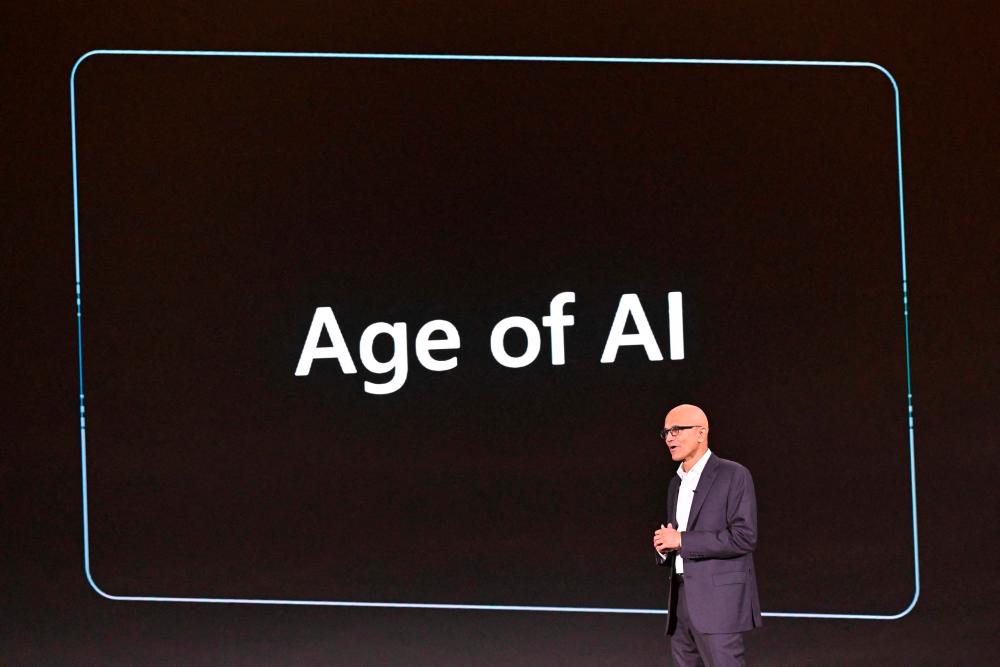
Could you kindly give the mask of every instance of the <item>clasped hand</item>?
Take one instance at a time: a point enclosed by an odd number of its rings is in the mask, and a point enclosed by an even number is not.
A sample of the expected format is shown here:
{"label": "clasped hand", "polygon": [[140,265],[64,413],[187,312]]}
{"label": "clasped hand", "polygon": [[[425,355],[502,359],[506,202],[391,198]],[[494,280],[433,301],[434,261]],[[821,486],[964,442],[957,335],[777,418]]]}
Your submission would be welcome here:
{"label": "clasped hand", "polygon": [[668,523],[666,527],[662,526],[653,533],[653,545],[657,552],[663,554],[667,552],[677,550],[680,545],[680,533],[672,527],[672,524]]}

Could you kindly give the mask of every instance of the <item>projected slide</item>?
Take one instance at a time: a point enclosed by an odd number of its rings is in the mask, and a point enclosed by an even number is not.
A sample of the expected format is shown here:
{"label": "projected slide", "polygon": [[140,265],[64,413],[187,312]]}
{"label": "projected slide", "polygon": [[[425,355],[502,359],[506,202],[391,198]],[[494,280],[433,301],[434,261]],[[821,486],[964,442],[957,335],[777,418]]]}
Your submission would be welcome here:
{"label": "projected slide", "polygon": [[84,58],[72,80],[88,568],[101,592],[124,597],[663,610],[662,572],[653,566],[649,534],[665,517],[667,484],[675,469],[657,435],[667,409],[681,401],[701,404],[712,419],[712,451],[745,464],[755,475],[760,535],[756,560],[763,611],[885,615],[905,610],[915,590],[901,206],[894,89],[890,77],[875,67],[424,58],[297,57],[103,53]]}

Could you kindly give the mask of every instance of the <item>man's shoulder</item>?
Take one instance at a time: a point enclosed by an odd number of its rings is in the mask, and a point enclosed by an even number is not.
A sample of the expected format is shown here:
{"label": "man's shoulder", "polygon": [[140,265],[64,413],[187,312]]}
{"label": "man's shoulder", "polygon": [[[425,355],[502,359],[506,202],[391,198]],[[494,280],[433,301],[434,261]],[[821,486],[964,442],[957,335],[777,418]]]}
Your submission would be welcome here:
{"label": "man's shoulder", "polygon": [[735,461],[723,458],[714,454],[709,461],[710,464],[714,458],[717,472],[725,472],[734,475],[750,475],[749,470],[743,465]]}

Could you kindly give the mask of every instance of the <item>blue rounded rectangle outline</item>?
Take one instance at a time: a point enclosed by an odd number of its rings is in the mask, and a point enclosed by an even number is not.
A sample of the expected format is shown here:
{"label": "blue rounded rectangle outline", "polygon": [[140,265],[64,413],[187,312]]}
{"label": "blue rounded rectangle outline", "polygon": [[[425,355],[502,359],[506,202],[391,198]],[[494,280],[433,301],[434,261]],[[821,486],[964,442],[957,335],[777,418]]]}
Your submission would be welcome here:
{"label": "blue rounded rectangle outline", "polygon": [[910,491],[913,544],[914,594],[908,605],[896,614],[868,614],[789,612],[763,612],[764,616],[775,617],[870,620],[897,620],[911,613],[919,599],[920,585],[914,442],[914,428],[909,345],[909,334],[899,90],[896,80],[887,69],[875,63],[862,61],[820,61],[798,60],[656,58],[431,54],[233,51],[155,50],[102,50],[89,51],[78,58],[70,73],[70,98],[75,277],[80,409],[80,438],[84,567],[86,579],[95,592],[107,599],[123,601],[226,603],[321,606],[521,611],[634,614],[667,614],[664,609],[428,603],[185,597],[118,595],[108,593],[99,587],[91,574],[83,369],[76,128],[75,79],[78,68],[87,59],[96,55],[132,56],[309,58],[326,59],[503,61],[536,62],[667,64],[683,64],[756,66],[872,68],[880,72],[891,82],[894,100],[904,327],[907,396]]}

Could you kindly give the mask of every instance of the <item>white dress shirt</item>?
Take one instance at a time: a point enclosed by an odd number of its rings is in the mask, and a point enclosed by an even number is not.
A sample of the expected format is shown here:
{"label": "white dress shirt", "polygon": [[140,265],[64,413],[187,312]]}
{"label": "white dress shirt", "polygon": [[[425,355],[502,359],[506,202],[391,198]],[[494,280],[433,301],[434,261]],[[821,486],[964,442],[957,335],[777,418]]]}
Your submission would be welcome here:
{"label": "white dress shirt", "polygon": [[[696,488],[706,464],[711,455],[711,451],[707,449],[704,454],[687,473],[683,469],[683,463],[678,467],[677,472],[681,480],[678,496],[676,514],[677,523],[676,530],[683,532],[687,530],[690,513]],[[684,573],[684,560],[678,552],[675,563],[675,573]]]}
{"label": "white dress shirt", "polygon": [[[677,525],[673,527],[680,532],[686,531],[696,488],[706,464],[711,455],[711,451],[707,450],[689,471],[685,472],[681,463],[676,472],[681,479],[678,495],[676,513]],[[675,572],[681,575],[684,571],[683,559],[678,552],[675,562]],[[660,554],[665,559],[666,555]]]}

